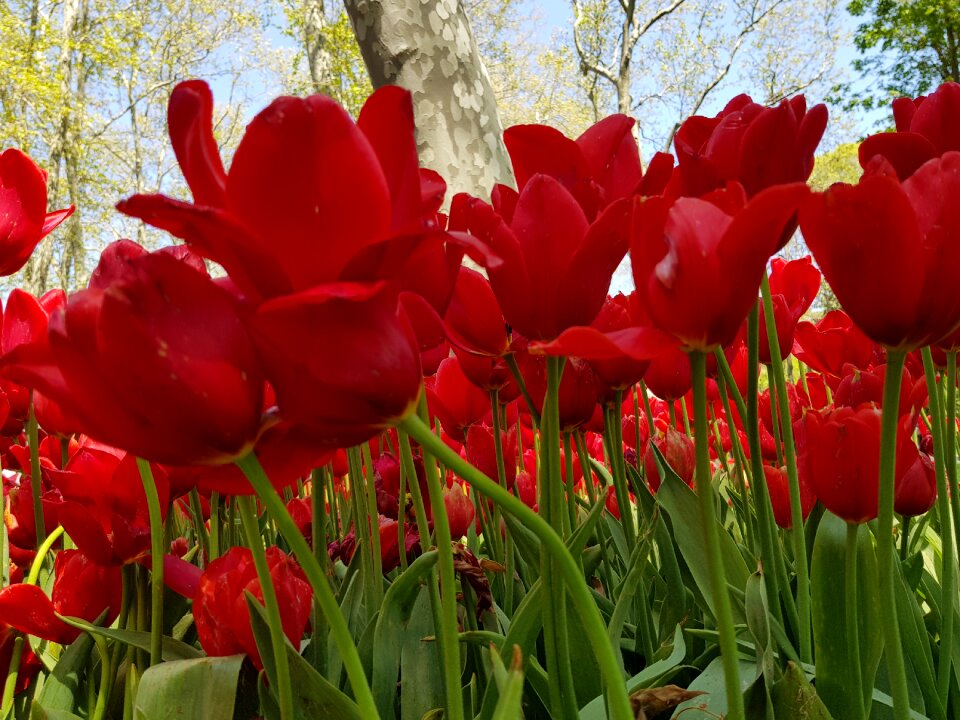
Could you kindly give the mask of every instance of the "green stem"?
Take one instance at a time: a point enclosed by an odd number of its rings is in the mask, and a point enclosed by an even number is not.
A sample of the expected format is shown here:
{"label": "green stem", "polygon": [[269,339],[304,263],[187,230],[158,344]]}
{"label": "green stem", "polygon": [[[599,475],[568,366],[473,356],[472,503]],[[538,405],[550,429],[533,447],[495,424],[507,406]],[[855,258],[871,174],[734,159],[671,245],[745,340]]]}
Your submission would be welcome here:
{"label": "green stem", "polygon": [[[936,371],[929,347],[921,351],[929,398],[937,490],[936,504],[941,526],[941,557],[941,615],[943,624],[937,672],[937,687],[943,706],[947,707],[953,641],[955,581],[956,576],[955,561],[955,547],[952,529],[946,473],[946,465],[950,450],[943,441],[942,409],[937,388]],[[904,550],[907,546],[908,526],[906,521],[902,527],[903,533],[901,558],[905,557]]]}
{"label": "green stem", "polygon": [[[779,413],[782,420],[781,427],[788,480],[791,514],[791,527],[790,534],[793,540],[797,580],[797,606],[799,622],[800,655],[802,662],[812,663],[812,636],[809,577],[805,535],[793,432],[789,403],[782,363],[768,278],[764,273],[761,289],[767,335],[769,340],[772,372],[775,382]],[[771,411],[774,415],[774,426],[776,427],[776,416],[771,403]]]}
{"label": "green stem", "polygon": [[198,491],[194,486],[189,494],[191,513],[196,536],[201,549],[200,568],[205,567],[207,563],[213,559],[210,555],[210,542],[203,518],[202,507]]}
{"label": "green stem", "polygon": [[107,645],[105,639],[99,634],[91,633],[100,655],[101,670],[99,687],[97,693],[96,703],[92,714],[91,715],[91,720],[102,720],[105,713],[113,678],[112,679],[111,666]]}
{"label": "green stem", "polygon": [[311,586],[329,625],[353,691],[363,717],[373,720],[379,716],[359,655],[348,626],[320,564],[287,511],[285,505],[266,475],[255,454],[251,453],[236,462],[237,466],[242,470],[279,529],[281,534],[293,551]]}
{"label": "green stem", "polygon": [[34,519],[35,523],[36,547],[42,546],[46,536],[45,524],[42,505],[42,482],[41,467],[39,455],[39,429],[34,410],[33,395],[31,391],[29,404],[27,428],[31,473],[31,483]]}
{"label": "green stem", "polygon": [[861,669],[858,618],[858,609],[857,596],[859,589],[857,579],[857,562],[859,525],[847,522],[847,530],[845,560],[845,575],[844,582],[847,589],[844,600],[845,612],[845,626],[848,658],[856,692],[855,706],[857,715],[850,720],[862,720],[864,716],[864,708],[863,704],[864,690]]}
{"label": "green stem", "polygon": [[896,607],[895,588],[893,534],[896,446],[897,442],[899,398],[901,379],[906,353],[898,350],[887,350],[887,366],[884,387],[879,475],[879,487],[877,529],[877,537],[880,591],[880,609],[885,642],[885,654],[893,704],[893,713],[895,720],[910,720],[910,706],[902,644]]}
{"label": "green stem", "polygon": [[697,494],[701,510],[711,590],[718,628],[721,654],[724,671],[728,708],[727,718],[731,720],[744,720],[744,709],[739,674],[739,660],[736,642],[736,635],[720,545],[719,529],[716,517],[715,499],[710,470],[706,391],[705,354],[694,350],[690,355],[694,400],[696,470],[695,474]]}
{"label": "green stem", "polygon": [[164,550],[164,527],[160,502],[152,471],[148,462],[138,457],[137,462],[146,498],[150,525],[151,547],[151,621],[150,666],[158,664],[162,661],[161,655],[163,631],[163,601],[164,583],[163,576]]}
{"label": "green stem", "polygon": [[424,554],[430,547],[430,530],[422,495],[410,444],[409,436],[401,428],[398,432],[400,451],[401,471],[406,477],[406,482],[412,496],[415,516],[421,549]]}
{"label": "green stem", "polygon": [[26,641],[23,635],[18,633],[15,637],[4,685],[3,689],[2,702],[0,705],[0,718],[7,718],[13,705],[21,661],[22,656],[24,649],[24,645]]}
{"label": "green stem", "polygon": [[[383,573],[381,543],[380,538],[379,512],[377,504],[373,464],[369,443],[364,443],[361,447],[364,471],[364,483],[367,494],[367,505],[371,536],[373,588],[375,604],[371,607],[378,608],[382,604],[383,596]],[[404,545],[401,543],[398,547],[400,554],[403,554]]]}
{"label": "green stem", "polygon": [[58,526],[45,540],[43,544],[38,549],[34,558],[28,575],[23,584],[36,585],[46,557],[52,547],[59,538],[64,534],[64,530],[62,526]]}
{"label": "green stem", "polygon": [[597,607],[573,557],[558,534],[537,514],[516,497],[468,463],[432,433],[416,415],[410,415],[402,421],[399,426],[437,456],[475,489],[498,504],[536,535],[553,558],[579,616],[604,678],[609,708],[610,720],[634,720],[624,678],[619,667],[617,654],[607,635],[606,628]]}
{"label": "green stem", "polygon": [[763,573],[766,588],[775,617],[781,618],[777,597],[782,598],[789,618],[794,628],[799,627],[799,619],[787,577],[782,553],[778,552],[777,531],[773,515],[771,502],[764,472],[759,431],[758,402],[759,360],[758,354],[759,334],[758,309],[756,304],[748,317],[748,382],[746,403],[741,397],[726,359],[720,351],[716,353],[718,363],[727,381],[727,387],[744,421],[749,443],[752,484],[751,488],[757,514],[758,527],[762,551],[761,559],[764,564]]}
{"label": "green stem", "polygon": [[268,563],[257,517],[256,500],[252,495],[238,497],[238,507],[247,545],[251,551],[264,600],[275,663],[277,691],[281,720],[291,720],[295,719],[291,677],[285,639],[279,605]]}
{"label": "green stem", "polygon": [[461,678],[460,650],[458,637],[457,592],[449,522],[443,497],[441,482],[436,462],[428,453],[427,447],[423,445],[423,458],[438,554],[438,565],[440,581],[440,621],[436,631],[442,639],[441,646],[446,704],[444,717],[450,720],[464,720],[464,711]]}

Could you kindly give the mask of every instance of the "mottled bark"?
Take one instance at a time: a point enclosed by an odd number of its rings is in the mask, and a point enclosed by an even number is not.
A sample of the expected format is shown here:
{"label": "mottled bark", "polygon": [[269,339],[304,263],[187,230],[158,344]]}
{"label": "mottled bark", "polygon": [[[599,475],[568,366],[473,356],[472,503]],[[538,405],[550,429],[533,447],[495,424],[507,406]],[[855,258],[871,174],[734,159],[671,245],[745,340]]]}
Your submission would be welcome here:
{"label": "mottled bark", "polygon": [[463,3],[456,0],[344,0],[373,85],[397,84],[412,91],[421,165],[439,172],[447,181],[452,194],[463,191],[486,198],[495,183],[514,184],[512,169],[503,141],[495,97],[467,19]]}
{"label": "mottled bark", "polygon": [[303,43],[311,79],[312,88],[314,92],[330,95],[330,88],[331,56],[327,47],[326,22],[325,8],[323,0],[304,0],[303,7],[304,16],[303,31]]}

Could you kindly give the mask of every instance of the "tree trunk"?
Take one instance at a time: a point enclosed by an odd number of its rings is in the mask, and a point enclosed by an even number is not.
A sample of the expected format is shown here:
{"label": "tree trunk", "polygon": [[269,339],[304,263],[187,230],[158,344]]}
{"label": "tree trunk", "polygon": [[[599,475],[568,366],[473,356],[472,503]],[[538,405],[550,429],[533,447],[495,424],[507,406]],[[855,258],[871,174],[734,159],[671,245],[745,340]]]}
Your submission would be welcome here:
{"label": "tree trunk", "polygon": [[439,172],[449,184],[448,198],[458,192],[467,192],[486,199],[495,183],[514,185],[512,167],[504,145],[495,97],[466,16],[463,3],[458,0],[344,0],[373,86],[397,84],[411,91],[417,125],[418,147],[421,165]]}
{"label": "tree trunk", "polygon": [[308,64],[313,92],[330,95],[330,74],[332,62],[327,45],[325,8],[323,0],[304,0],[304,13],[303,36],[304,49]]}

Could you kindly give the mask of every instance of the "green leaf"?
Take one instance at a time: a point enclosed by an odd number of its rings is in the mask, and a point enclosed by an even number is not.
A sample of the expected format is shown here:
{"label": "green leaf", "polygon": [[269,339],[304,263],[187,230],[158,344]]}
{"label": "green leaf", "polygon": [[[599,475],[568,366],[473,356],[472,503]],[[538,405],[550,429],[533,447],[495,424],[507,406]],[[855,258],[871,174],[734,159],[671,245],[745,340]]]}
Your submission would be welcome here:
{"label": "green leaf", "polygon": [[64,652],[51,674],[46,677],[41,691],[36,700],[47,713],[55,711],[72,711],[85,698],[80,691],[80,676],[88,662],[94,642],[89,633],[84,633],[77,638]]}
{"label": "green leaf", "polygon": [[790,718],[790,720],[833,720],[831,715],[817,693],[808,681],[804,673],[796,664],[789,662],[783,677],[775,683],[771,694],[773,706],[773,717],[778,718]]}
{"label": "green leaf", "polygon": [[[524,678],[522,656],[518,646],[513,646],[513,658],[510,669],[506,674],[505,678],[500,685],[500,697],[493,715],[493,720],[515,720],[522,717],[521,703],[523,694]],[[501,669],[504,667],[498,652],[493,652],[490,657],[495,657]]]}
{"label": "green leaf", "polygon": [[[659,503],[670,517],[677,545],[710,612],[715,616],[709,578],[702,516],[696,494],[664,464],[664,478],[656,496]],[[720,526],[718,533],[728,586],[740,591],[744,589],[750,573],[736,544],[726,530]],[[742,601],[735,593],[731,595],[734,621],[739,624],[744,624],[746,620]]]}
{"label": "green leaf", "polygon": [[[692,715],[698,715],[690,709],[702,706],[704,711],[700,716],[705,717],[717,716],[722,717],[726,715],[728,708],[724,671],[722,659],[717,656],[687,688],[692,691],[701,691],[706,694],[687,701],[678,706],[672,717],[685,720]],[[746,689],[757,677],[756,669],[754,664],[741,660],[739,664],[742,689]],[[785,720],[790,716],[784,716]]]}
{"label": "green leaf", "polygon": [[[67,624],[90,633],[96,634],[121,643],[149,652],[151,636],[149,632],[134,631],[99,627],[78,618],[59,616]],[[164,636],[162,640],[162,658],[164,662],[189,659],[195,659],[205,657],[201,651],[183,642]]]}
{"label": "green leaf", "polygon": [[223,657],[207,657],[161,663],[148,669],[140,679],[134,707],[135,720],[232,720],[239,672],[244,659],[243,654]]}
{"label": "green leaf", "polygon": [[[633,693],[653,686],[676,668],[683,662],[686,652],[686,648],[681,627],[678,625],[673,636],[672,651],[668,657],[650,664],[642,671],[627,681],[628,692]],[[580,720],[604,720],[606,716],[604,697],[597,697],[581,709],[579,715]]]}
{"label": "green leaf", "polygon": [[429,710],[444,706],[444,693],[439,648],[435,641],[427,638],[436,635],[433,613],[428,588],[421,588],[410,615],[410,619],[403,636],[400,675],[400,703],[402,720],[420,720]]}
{"label": "green leaf", "polygon": [[845,581],[846,573],[845,567],[847,522],[827,511],[821,520],[814,544],[811,565],[811,604],[816,660],[816,674],[817,690],[827,708],[838,718],[856,717],[857,700],[850,676],[846,630],[846,603],[852,601],[857,604],[861,672],[863,681],[860,691],[867,708],[882,653],[883,638],[880,628],[880,614],[876,552],[871,534],[864,525],[858,531],[857,588],[848,588]]}
{"label": "green leaf", "polygon": [[[362,716],[356,703],[315,670],[312,665],[295,650],[288,640],[284,644],[287,653],[292,685],[294,709],[298,717],[307,718],[338,718],[338,720],[362,720]],[[256,638],[269,638],[265,608],[248,595],[251,623]],[[267,656],[273,662],[272,647],[268,640],[262,644],[258,641],[258,645],[265,668],[267,664]],[[261,688],[261,698],[265,691]]]}
{"label": "green leaf", "polygon": [[379,713],[384,720],[395,717],[395,704],[397,692],[397,681],[400,669],[405,631],[410,621],[412,612],[422,586],[437,562],[437,551],[433,550],[421,555],[402,573],[393,582],[385,594],[374,632],[374,644],[372,682],[372,689]]}

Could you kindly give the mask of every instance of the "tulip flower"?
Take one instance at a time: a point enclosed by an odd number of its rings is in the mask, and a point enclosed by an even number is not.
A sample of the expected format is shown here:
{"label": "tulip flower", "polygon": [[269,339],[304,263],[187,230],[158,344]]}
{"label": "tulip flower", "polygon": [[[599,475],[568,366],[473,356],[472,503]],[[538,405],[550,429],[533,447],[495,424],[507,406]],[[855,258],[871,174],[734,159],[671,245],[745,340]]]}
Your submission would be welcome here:
{"label": "tulip flower", "polygon": [[[820,289],[821,279],[820,273],[813,265],[809,256],[787,262],[780,258],[774,258],[771,263],[769,282],[781,358],[785,360],[790,354],[793,346],[795,330],[800,319],[814,301]],[[771,361],[769,341],[767,336],[764,311],[761,306],[760,314],[759,361],[768,365]]]}
{"label": "tulip flower", "polygon": [[[790,530],[792,526],[792,520],[789,491],[789,486],[786,468],[782,466],[776,467],[764,463],[763,469],[775,521],[779,527]],[[805,521],[816,503],[817,497],[804,477],[799,484],[802,516]]]}
{"label": "tulip flower", "polygon": [[459,443],[463,443],[469,428],[483,418],[490,410],[489,396],[470,382],[461,369],[457,357],[452,357],[444,360],[440,365],[432,388],[427,388],[428,405],[435,412],[445,432]]}
{"label": "tulip flower", "polygon": [[826,126],[828,109],[822,103],[807,110],[805,96],[799,95],[768,108],[755,103],[748,95],[738,95],[714,118],[692,116],[681,125],[673,140],[679,164],[665,192],[669,195],[701,196],[723,187],[730,181],[740,181],[750,198],[763,190],[777,185],[807,180],[812,172],[815,152]]}
{"label": "tulip flower", "polygon": [[892,101],[896,132],[879,133],[868,137],[859,145],[859,161],[865,169],[877,155],[882,156],[892,165],[900,179],[904,180],[912,175],[927,161],[950,151],[960,151],[960,84],[953,82],[942,83],[932,94],[914,99],[902,97]]}
{"label": "tulip flower", "polygon": [[811,322],[800,322],[797,326],[795,337],[795,353],[798,359],[826,376],[828,383],[835,388],[837,381],[844,372],[844,366],[850,364],[859,369],[866,369],[874,359],[874,343],[855,326],[848,315],[841,310],[835,310],[829,312],[815,324]]}
{"label": "tulip flower", "polygon": [[653,326],[676,337],[689,350],[708,351],[733,341],[743,320],[755,302],[768,259],[776,249],[780,237],[808,190],[804,184],[782,185],[763,191],[746,203],[741,187],[734,184],[707,199],[681,198],[672,201],[665,198],[653,198],[634,206],[631,251],[635,286]]}
{"label": "tulip flower", "polygon": [[901,183],[883,158],[877,158],[872,172],[867,172],[857,185],[836,184],[825,192],[809,195],[800,211],[800,225],[809,248],[845,311],[868,337],[890,349],[909,351],[938,341],[960,326],[960,294],[954,291],[960,278],[960,245],[954,241],[960,229],[960,213],[956,199],[960,197],[960,152],[950,152],[930,161]]}
{"label": "tulip flower", "polygon": [[[250,623],[249,609],[245,593],[250,592],[258,602],[263,603],[263,592],[257,576],[250,549],[242,547],[232,547],[223,555],[209,564],[201,576],[193,604],[194,621],[201,646],[209,656],[218,656],[246,653],[259,670],[263,666]],[[312,591],[295,562],[277,547],[269,547],[266,552],[270,574],[276,591],[284,634],[295,647],[299,647],[312,607]]]}
{"label": "tulip flower", "polygon": [[449,523],[451,537],[456,540],[466,535],[469,529],[473,525],[476,515],[475,508],[460,482],[454,482],[451,487],[443,491],[443,500]]}
{"label": "tulip flower", "polygon": [[[833,513],[851,523],[867,522],[877,517],[881,424],[881,410],[872,404],[865,404],[856,409],[845,407],[821,412],[809,411],[794,425],[798,456],[798,470],[802,481],[810,486],[819,500]],[[901,422],[896,440],[896,460],[895,477],[901,478],[916,460],[919,453],[910,438],[908,426]]]}
{"label": "tulip flower", "polygon": [[[683,482],[692,487],[694,478],[695,466],[695,450],[693,441],[686,435],[669,426],[663,434],[658,433],[652,440],[652,445],[659,450],[667,464]],[[649,444],[644,457],[644,470],[647,482],[654,493],[660,488],[661,480],[654,453]]]}
{"label": "tulip flower", "polygon": [[0,154],[0,276],[11,276],[24,266],[36,247],[44,238],[73,213],[74,207],[47,213],[47,175],[25,154],[19,150],[11,148]]}
{"label": "tulip flower", "polygon": [[58,615],[77,617],[90,622],[96,621],[104,611],[109,610],[102,624],[107,627],[116,619],[120,611],[122,588],[121,568],[97,565],[79,550],[63,550],[56,554],[53,587],[49,598],[40,587],[30,584],[14,584],[0,590],[0,611],[6,623],[27,634],[61,644],[68,644],[80,635],[81,631],[65,623]]}
{"label": "tulip flower", "polygon": [[895,487],[894,506],[895,512],[905,517],[921,516],[932,508],[936,500],[937,492],[934,463],[930,456],[920,452],[915,461],[897,482]]}

